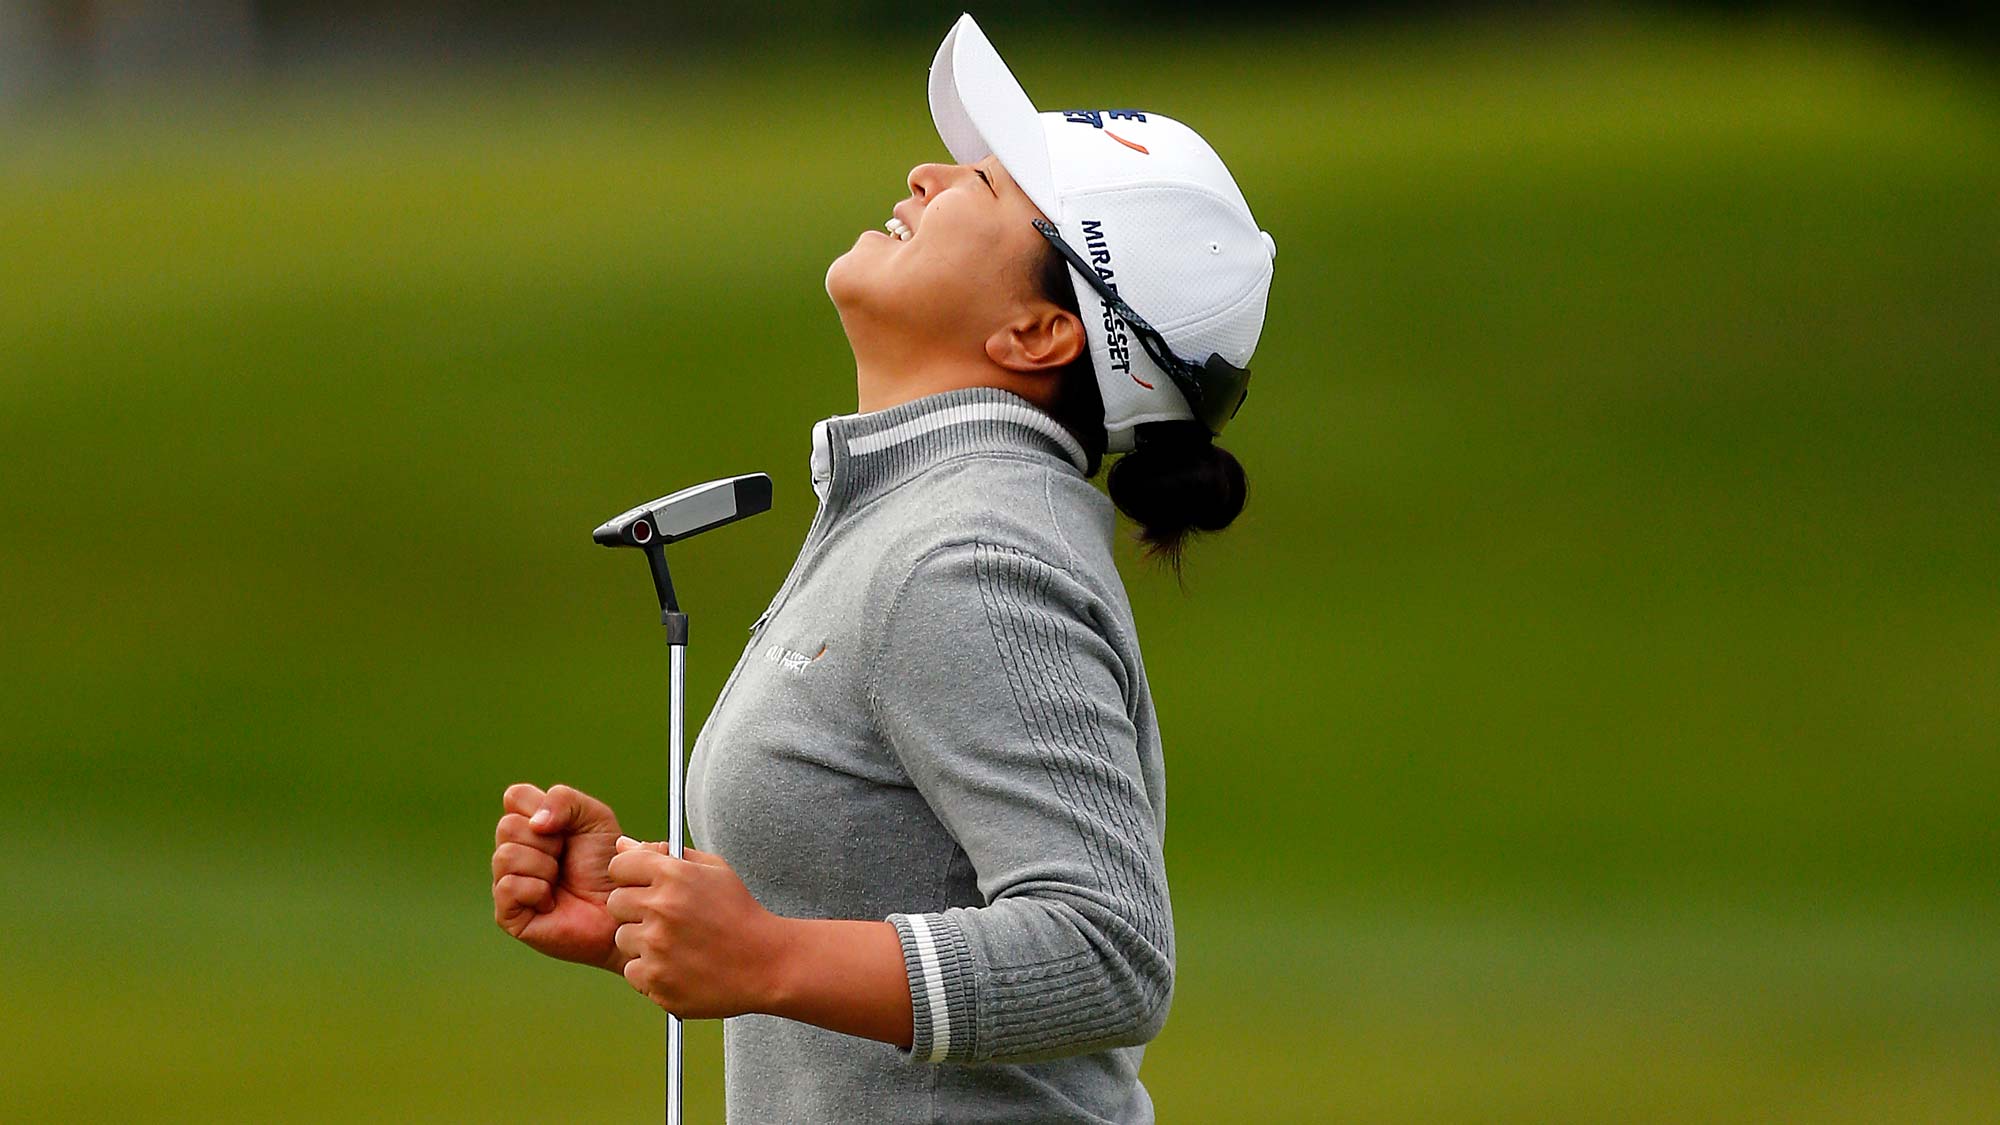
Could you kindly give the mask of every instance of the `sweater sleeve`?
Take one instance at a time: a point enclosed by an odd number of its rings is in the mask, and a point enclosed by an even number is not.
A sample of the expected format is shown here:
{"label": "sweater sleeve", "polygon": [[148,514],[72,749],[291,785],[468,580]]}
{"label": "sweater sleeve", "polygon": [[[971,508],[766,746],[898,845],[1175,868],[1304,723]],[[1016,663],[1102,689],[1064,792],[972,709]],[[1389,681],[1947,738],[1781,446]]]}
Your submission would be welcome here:
{"label": "sweater sleeve", "polygon": [[1158,819],[1142,780],[1135,727],[1125,702],[1131,679],[1103,630],[1112,617],[1100,599],[1068,572],[1021,551],[983,542],[938,547],[916,564],[890,604],[868,694],[882,733],[898,761],[972,864],[984,905],[888,916],[901,938],[915,1018],[914,1042],[905,1057],[924,1063],[1025,1062],[1145,1043],[1164,1026],[1173,984],[1173,930]]}

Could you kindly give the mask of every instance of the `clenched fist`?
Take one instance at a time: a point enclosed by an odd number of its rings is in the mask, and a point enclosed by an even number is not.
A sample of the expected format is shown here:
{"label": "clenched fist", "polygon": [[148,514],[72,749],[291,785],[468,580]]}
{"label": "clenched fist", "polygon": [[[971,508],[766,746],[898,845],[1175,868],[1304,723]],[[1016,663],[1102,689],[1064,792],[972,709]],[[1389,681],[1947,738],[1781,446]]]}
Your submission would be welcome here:
{"label": "clenched fist", "polygon": [[614,940],[621,973],[634,988],[666,1010],[685,1019],[724,1018],[751,1012],[774,1011],[782,992],[786,955],[793,940],[787,921],[762,907],[730,866],[721,857],[686,847],[683,859],[671,856],[667,844],[621,839],[608,873],[619,886],[608,899],[609,914],[619,923]]}
{"label": "clenched fist", "polygon": [[613,811],[601,801],[563,784],[545,791],[524,782],[508,787],[503,798],[505,813],[498,821],[492,867],[495,920],[504,931],[540,952],[557,958],[621,972],[626,959],[613,944],[618,924],[607,908],[608,897],[616,885],[608,872],[621,832]]}

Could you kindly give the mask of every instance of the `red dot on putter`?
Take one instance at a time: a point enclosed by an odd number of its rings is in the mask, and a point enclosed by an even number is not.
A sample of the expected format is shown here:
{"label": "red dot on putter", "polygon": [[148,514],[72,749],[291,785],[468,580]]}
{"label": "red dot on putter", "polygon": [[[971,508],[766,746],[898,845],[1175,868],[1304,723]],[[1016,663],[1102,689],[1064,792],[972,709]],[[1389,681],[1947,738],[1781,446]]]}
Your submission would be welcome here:
{"label": "red dot on putter", "polygon": [[642,520],[633,525],[633,534],[636,541],[643,543],[650,540],[654,531],[649,522]]}

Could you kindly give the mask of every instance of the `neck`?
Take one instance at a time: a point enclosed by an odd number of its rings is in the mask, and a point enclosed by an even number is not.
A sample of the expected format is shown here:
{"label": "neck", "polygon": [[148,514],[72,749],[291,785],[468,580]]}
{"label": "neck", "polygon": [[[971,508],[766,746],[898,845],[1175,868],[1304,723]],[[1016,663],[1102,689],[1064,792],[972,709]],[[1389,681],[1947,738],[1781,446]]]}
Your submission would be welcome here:
{"label": "neck", "polygon": [[938,393],[972,387],[998,387],[1045,408],[1050,404],[1054,380],[1045,375],[1027,375],[1004,367],[983,353],[969,355],[920,350],[903,340],[874,340],[850,329],[849,336],[856,363],[857,409],[861,412],[874,412]]}

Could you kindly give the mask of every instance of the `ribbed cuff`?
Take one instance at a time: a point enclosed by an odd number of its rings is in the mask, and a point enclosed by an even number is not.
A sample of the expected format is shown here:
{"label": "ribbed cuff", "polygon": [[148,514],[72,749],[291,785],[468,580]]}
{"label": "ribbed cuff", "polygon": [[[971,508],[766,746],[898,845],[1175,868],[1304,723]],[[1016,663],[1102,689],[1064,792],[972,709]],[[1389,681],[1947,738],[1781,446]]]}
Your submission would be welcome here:
{"label": "ribbed cuff", "polygon": [[972,1058],[974,1043],[974,967],[970,947],[958,922],[945,912],[912,915],[892,914],[886,920],[896,927],[901,941],[912,1002],[914,1021],[913,1042],[905,1057],[924,1062],[968,1061]]}

